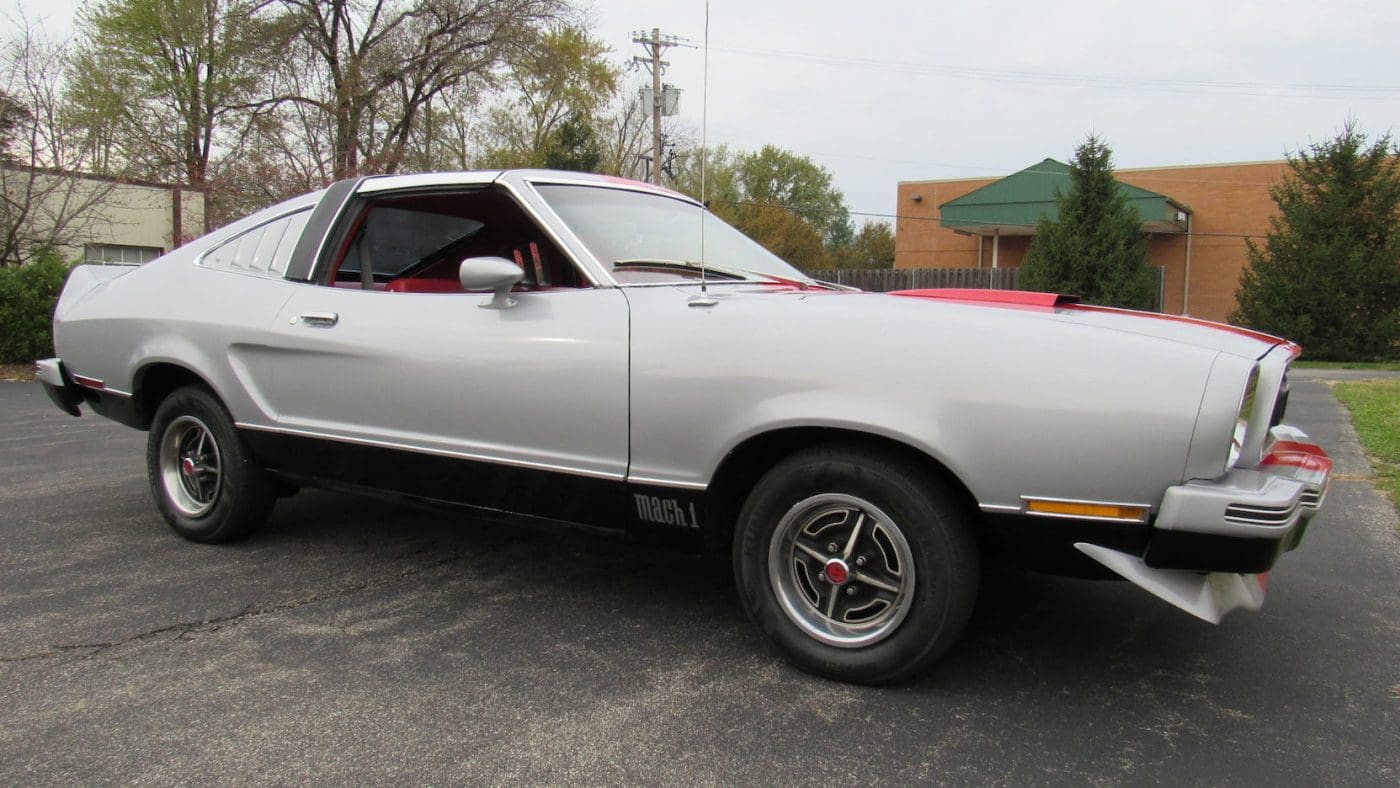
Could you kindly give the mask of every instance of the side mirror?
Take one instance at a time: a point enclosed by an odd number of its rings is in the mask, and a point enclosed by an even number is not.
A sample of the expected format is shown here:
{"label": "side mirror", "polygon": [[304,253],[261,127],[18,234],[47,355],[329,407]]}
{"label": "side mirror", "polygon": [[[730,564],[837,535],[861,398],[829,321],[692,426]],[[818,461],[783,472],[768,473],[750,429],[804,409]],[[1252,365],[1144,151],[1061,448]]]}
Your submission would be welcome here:
{"label": "side mirror", "polygon": [[513,262],[501,257],[488,256],[468,258],[461,263],[459,269],[459,280],[464,290],[469,291],[492,290],[493,296],[492,301],[479,305],[483,308],[503,309],[515,306],[516,302],[510,295],[512,287],[522,279],[524,274],[523,270]]}

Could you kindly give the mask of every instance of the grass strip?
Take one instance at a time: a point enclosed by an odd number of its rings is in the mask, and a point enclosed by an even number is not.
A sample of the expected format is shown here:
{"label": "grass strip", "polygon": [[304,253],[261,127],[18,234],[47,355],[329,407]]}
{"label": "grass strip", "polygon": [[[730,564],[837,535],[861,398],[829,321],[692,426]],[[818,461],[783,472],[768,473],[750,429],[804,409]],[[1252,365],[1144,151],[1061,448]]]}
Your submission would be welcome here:
{"label": "grass strip", "polygon": [[1303,359],[1291,365],[1296,368],[1307,369],[1352,369],[1400,371],[1400,361],[1366,362],[1344,362],[1322,361],[1310,361]]}
{"label": "grass strip", "polygon": [[1400,378],[1343,382],[1333,385],[1334,393],[1350,412],[1353,424],[1375,470],[1377,486],[1388,495],[1394,505],[1400,508]]}

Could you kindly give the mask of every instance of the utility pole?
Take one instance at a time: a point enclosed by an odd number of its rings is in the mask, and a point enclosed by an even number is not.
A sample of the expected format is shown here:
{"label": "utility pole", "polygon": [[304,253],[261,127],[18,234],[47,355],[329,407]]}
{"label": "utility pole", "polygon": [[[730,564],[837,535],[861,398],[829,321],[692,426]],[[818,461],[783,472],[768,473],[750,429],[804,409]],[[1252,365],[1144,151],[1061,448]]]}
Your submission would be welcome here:
{"label": "utility pole", "polygon": [[647,57],[632,57],[633,63],[645,66],[652,75],[651,108],[653,130],[652,137],[652,151],[649,169],[650,181],[661,184],[664,139],[662,132],[662,116],[675,114],[675,94],[679,92],[669,86],[663,87],[661,79],[663,71],[670,64],[660,58],[667,48],[682,45],[682,39],[674,35],[663,36],[657,27],[649,32],[639,30],[633,33],[632,43],[640,44],[647,52]]}

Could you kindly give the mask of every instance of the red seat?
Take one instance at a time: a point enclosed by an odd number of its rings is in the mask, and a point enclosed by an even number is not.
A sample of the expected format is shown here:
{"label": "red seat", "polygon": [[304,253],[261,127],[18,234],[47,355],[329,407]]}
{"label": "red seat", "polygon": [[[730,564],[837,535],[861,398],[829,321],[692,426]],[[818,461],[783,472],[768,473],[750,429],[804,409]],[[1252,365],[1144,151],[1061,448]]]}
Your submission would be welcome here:
{"label": "red seat", "polygon": [[460,293],[464,292],[459,281],[446,279],[426,278],[405,278],[394,280],[388,283],[386,290],[393,292],[428,293]]}

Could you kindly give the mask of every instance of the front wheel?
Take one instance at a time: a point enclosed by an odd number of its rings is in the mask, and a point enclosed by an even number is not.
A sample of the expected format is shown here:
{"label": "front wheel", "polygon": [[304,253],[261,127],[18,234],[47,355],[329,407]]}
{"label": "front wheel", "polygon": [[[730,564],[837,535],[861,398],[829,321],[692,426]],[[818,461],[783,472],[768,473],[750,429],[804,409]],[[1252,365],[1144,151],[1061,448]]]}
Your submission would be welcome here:
{"label": "front wheel", "polygon": [[173,529],[189,540],[207,543],[229,542],[246,536],[266,521],[275,500],[275,486],[242,442],[226,410],[214,395],[202,387],[190,386],[174,391],[162,401],[154,416],[147,447],[148,480],[158,509]]}
{"label": "front wheel", "polygon": [[734,547],[735,573],[744,607],[779,649],[800,668],[829,678],[866,683],[894,682],[916,674],[943,654],[960,635],[975,602],[979,571],[977,553],[964,512],[941,479],[899,456],[855,446],[830,446],[805,451],[780,462],[758,482],[740,513]]}

